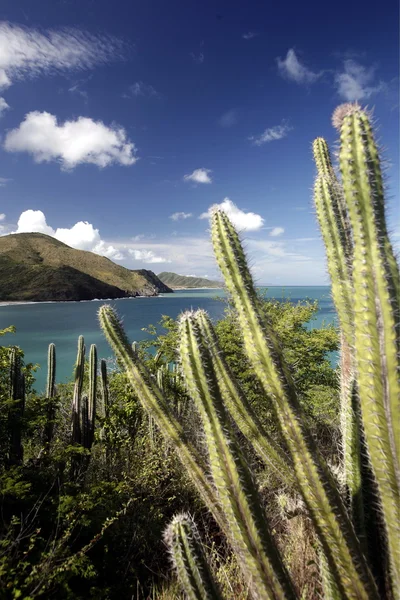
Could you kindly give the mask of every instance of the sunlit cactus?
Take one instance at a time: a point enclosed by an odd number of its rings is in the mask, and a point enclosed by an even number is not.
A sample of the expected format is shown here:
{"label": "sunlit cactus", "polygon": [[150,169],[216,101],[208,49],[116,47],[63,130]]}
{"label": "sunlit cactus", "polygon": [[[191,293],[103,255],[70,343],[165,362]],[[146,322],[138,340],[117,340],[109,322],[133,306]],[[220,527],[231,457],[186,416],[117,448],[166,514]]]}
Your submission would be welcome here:
{"label": "sunlit cactus", "polygon": [[206,557],[205,552],[198,533],[197,528],[192,518],[185,514],[179,514],[174,517],[168,527],[164,535],[164,539],[169,549],[174,566],[177,572],[179,580],[189,599],[190,600],[223,600],[223,598],[213,576]]}
{"label": "sunlit cactus", "polygon": [[22,463],[23,459],[22,430],[22,422],[25,406],[25,377],[21,367],[21,359],[17,349],[12,348],[10,352],[9,385],[9,392],[10,404],[8,416],[9,444],[9,452],[8,457],[10,465],[17,465]]}

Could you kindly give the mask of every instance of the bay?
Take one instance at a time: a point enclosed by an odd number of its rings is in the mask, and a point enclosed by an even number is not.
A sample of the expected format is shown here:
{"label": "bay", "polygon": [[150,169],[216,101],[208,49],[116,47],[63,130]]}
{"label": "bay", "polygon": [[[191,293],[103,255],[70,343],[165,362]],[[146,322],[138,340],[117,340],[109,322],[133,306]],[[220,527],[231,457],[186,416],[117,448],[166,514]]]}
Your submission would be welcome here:
{"label": "bay", "polygon": [[[142,329],[150,324],[157,325],[163,314],[175,318],[184,310],[201,308],[207,310],[212,320],[218,320],[223,316],[225,304],[222,300],[226,295],[223,289],[199,289],[195,290],[181,290],[174,293],[148,298],[137,298],[108,301],[37,303],[5,305],[0,306],[0,330],[12,324],[17,328],[16,334],[2,338],[2,343],[19,345],[24,351],[26,361],[41,365],[37,372],[35,389],[40,392],[44,389],[47,370],[47,349],[50,342],[55,343],[57,352],[57,382],[63,382],[71,377],[76,356],[77,339],[79,335],[84,335],[86,347],[93,343],[97,345],[99,358],[110,358],[112,353],[100,330],[97,318],[97,311],[102,304],[108,303],[115,307],[123,321],[127,334],[131,341],[139,341],[152,337]],[[320,327],[323,322],[332,323],[335,319],[335,310],[331,299],[329,286],[285,286],[273,286],[258,289],[268,297],[280,300],[287,299],[294,303],[307,299],[319,301],[319,311],[314,320],[309,323],[308,327]],[[336,353],[331,356],[332,363],[336,362]]]}

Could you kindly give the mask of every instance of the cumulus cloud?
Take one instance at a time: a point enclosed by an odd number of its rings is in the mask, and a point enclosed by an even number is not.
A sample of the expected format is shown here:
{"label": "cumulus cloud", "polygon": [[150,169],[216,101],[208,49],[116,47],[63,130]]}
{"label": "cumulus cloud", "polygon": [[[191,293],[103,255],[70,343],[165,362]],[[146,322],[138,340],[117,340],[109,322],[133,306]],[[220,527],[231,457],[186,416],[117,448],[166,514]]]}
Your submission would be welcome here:
{"label": "cumulus cloud", "polygon": [[60,162],[63,169],[72,169],[79,164],[87,163],[96,165],[101,168],[105,167],[113,163],[118,163],[125,166],[133,164],[137,161],[134,144],[128,140],[125,130],[121,127],[114,126],[108,127],[103,122],[84,117],[58,124],[56,116],[46,112],[33,111],[27,114],[23,122],[16,128],[7,133],[3,147],[10,152],[29,152],[37,163],[55,161]]}
{"label": "cumulus cloud", "polygon": [[252,136],[248,139],[254,143],[252,144],[259,146],[270,142],[279,140],[287,136],[292,129],[287,122],[283,121],[281,125],[274,126],[266,129],[261,135],[257,136]]}
{"label": "cumulus cloud", "polygon": [[313,84],[322,74],[322,72],[317,73],[312,71],[299,61],[294,49],[289,49],[285,59],[277,58],[278,69],[282,76],[299,84]]}
{"label": "cumulus cloud", "polygon": [[174,212],[169,218],[173,220],[173,221],[184,220],[185,220],[193,216],[192,213],[178,212]]}
{"label": "cumulus cloud", "polygon": [[283,227],[275,227],[270,231],[269,235],[273,237],[277,237],[283,234],[285,230],[284,229]]}
{"label": "cumulus cloud", "polygon": [[215,209],[223,210],[228,216],[234,225],[241,231],[253,231],[261,229],[264,223],[264,219],[258,214],[251,212],[245,212],[238,208],[229,198],[225,198],[222,203],[210,206],[207,212],[201,214],[199,218],[202,219],[207,219],[211,217]]}
{"label": "cumulus cloud", "polygon": [[228,111],[222,115],[218,122],[220,126],[224,127],[225,128],[229,128],[235,125],[238,121],[237,114],[235,110],[230,110]]}
{"label": "cumulus cloud", "polygon": [[375,78],[375,67],[367,68],[356,62],[355,60],[349,59],[344,62],[344,68],[342,72],[336,73],[335,78],[335,82],[337,89],[339,95],[344,99],[351,102],[367,99],[373,95],[386,89],[386,84],[383,82],[379,82],[375,85],[371,85]]}
{"label": "cumulus cloud", "polygon": [[36,232],[45,234],[51,236],[68,245],[74,248],[93,252],[107,257],[114,260],[122,260],[126,257],[119,249],[107,244],[101,239],[99,230],[94,228],[92,224],[82,221],[78,222],[70,228],[58,228],[55,230],[47,224],[46,217],[42,211],[29,209],[21,213],[18,221],[17,228],[13,233],[19,233]]}
{"label": "cumulus cloud", "polygon": [[191,174],[188,174],[183,177],[184,181],[186,181],[198,183],[208,184],[212,183],[212,178],[210,177],[211,169],[200,168],[199,169],[195,169]]}
{"label": "cumulus cloud", "polygon": [[0,213],[0,222],[5,220],[6,215],[4,213]]}
{"label": "cumulus cloud", "polygon": [[141,249],[143,250],[133,249],[129,249],[129,253],[133,256],[135,260],[140,261],[146,263],[161,263],[172,262],[167,259],[157,255],[151,250]]}
{"label": "cumulus cloud", "polygon": [[0,97],[0,118],[1,118],[6,110],[10,108],[8,104],[3,97]]}
{"label": "cumulus cloud", "polygon": [[42,31],[32,28],[23,27],[3,21],[0,25],[0,89],[9,87],[13,81],[42,74],[57,73],[69,70],[79,70],[91,68],[98,64],[105,63],[116,58],[121,58],[124,51],[122,42],[114,37],[102,35],[94,35],[74,28]]}
{"label": "cumulus cloud", "polygon": [[12,179],[8,178],[0,177],[0,187],[4,187],[6,186],[8,182],[12,181]]}

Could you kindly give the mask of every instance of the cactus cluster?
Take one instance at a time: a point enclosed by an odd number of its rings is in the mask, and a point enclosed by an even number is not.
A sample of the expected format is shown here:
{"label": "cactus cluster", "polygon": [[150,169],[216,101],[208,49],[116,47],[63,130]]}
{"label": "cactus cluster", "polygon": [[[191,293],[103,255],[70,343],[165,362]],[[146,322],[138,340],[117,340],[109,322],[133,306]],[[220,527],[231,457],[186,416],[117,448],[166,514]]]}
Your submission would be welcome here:
{"label": "cactus cluster", "polygon": [[[207,452],[207,461],[197,451],[164,394],[162,371],[154,382],[130,344],[113,308],[103,305],[99,311],[100,325],[125,369],[140,400],[163,434],[175,447],[194,484],[236,553],[244,577],[253,598],[297,598],[294,586],[270,530],[247,459],[236,437],[239,429],[266,465],[275,469],[284,482],[295,487],[302,496],[319,541],[321,580],[325,598],[371,599],[400,597],[400,481],[399,271],[387,233],[380,162],[368,114],[357,105],[346,105],[337,111],[334,118],[340,129],[340,182],[336,176],[325,140],[317,139],[313,148],[318,171],[314,195],[317,216],[326,248],[332,292],[339,319],[341,338],[341,415],[345,490],[334,478],[310,432],[300,404],[293,376],[282,354],[281,345],[262,308],[238,234],[226,214],[217,209],[212,216],[212,237],[214,252],[236,311],[246,354],[261,385],[272,402],[280,432],[280,445],[265,431],[226,364],[210,320],[202,310],[183,314],[179,324],[181,373],[201,418]],[[191,519],[179,516],[172,521],[167,538],[181,582],[190,598],[220,598]],[[372,523],[382,523],[385,551],[377,557],[369,549]]]}

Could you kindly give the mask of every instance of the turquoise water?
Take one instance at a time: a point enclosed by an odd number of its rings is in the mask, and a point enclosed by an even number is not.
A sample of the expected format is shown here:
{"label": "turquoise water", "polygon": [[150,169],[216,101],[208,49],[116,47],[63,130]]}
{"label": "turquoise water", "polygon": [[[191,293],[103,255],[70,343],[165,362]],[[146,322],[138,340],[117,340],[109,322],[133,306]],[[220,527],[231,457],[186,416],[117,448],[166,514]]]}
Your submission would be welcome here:
{"label": "turquoise water", "polygon": [[[17,329],[16,335],[8,335],[0,341],[6,344],[15,344],[23,348],[27,362],[39,363],[44,368],[38,369],[36,389],[40,391],[44,387],[46,374],[47,348],[49,343],[55,342],[57,351],[57,381],[62,382],[71,376],[76,354],[77,337],[83,334],[87,348],[93,343],[97,344],[99,357],[108,358],[112,356],[109,346],[102,335],[97,320],[97,309],[107,301],[92,301],[87,302],[39,303],[0,306],[0,329],[14,324]],[[121,299],[107,302],[115,306],[124,323],[129,339],[138,341],[151,337],[141,329],[151,324],[157,325],[163,314],[176,318],[183,310],[201,308],[208,311],[212,319],[222,318],[225,305],[220,299],[226,297],[223,290],[205,290],[185,290],[152,298]],[[294,302],[307,298],[319,300],[319,311],[316,319],[309,324],[313,327],[319,327],[323,321],[330,323],[335,319],[335,311],[331,300],[329,287],[289,287],[269,287],[265,292],[268,297],[280,299],[287,298]]]}

